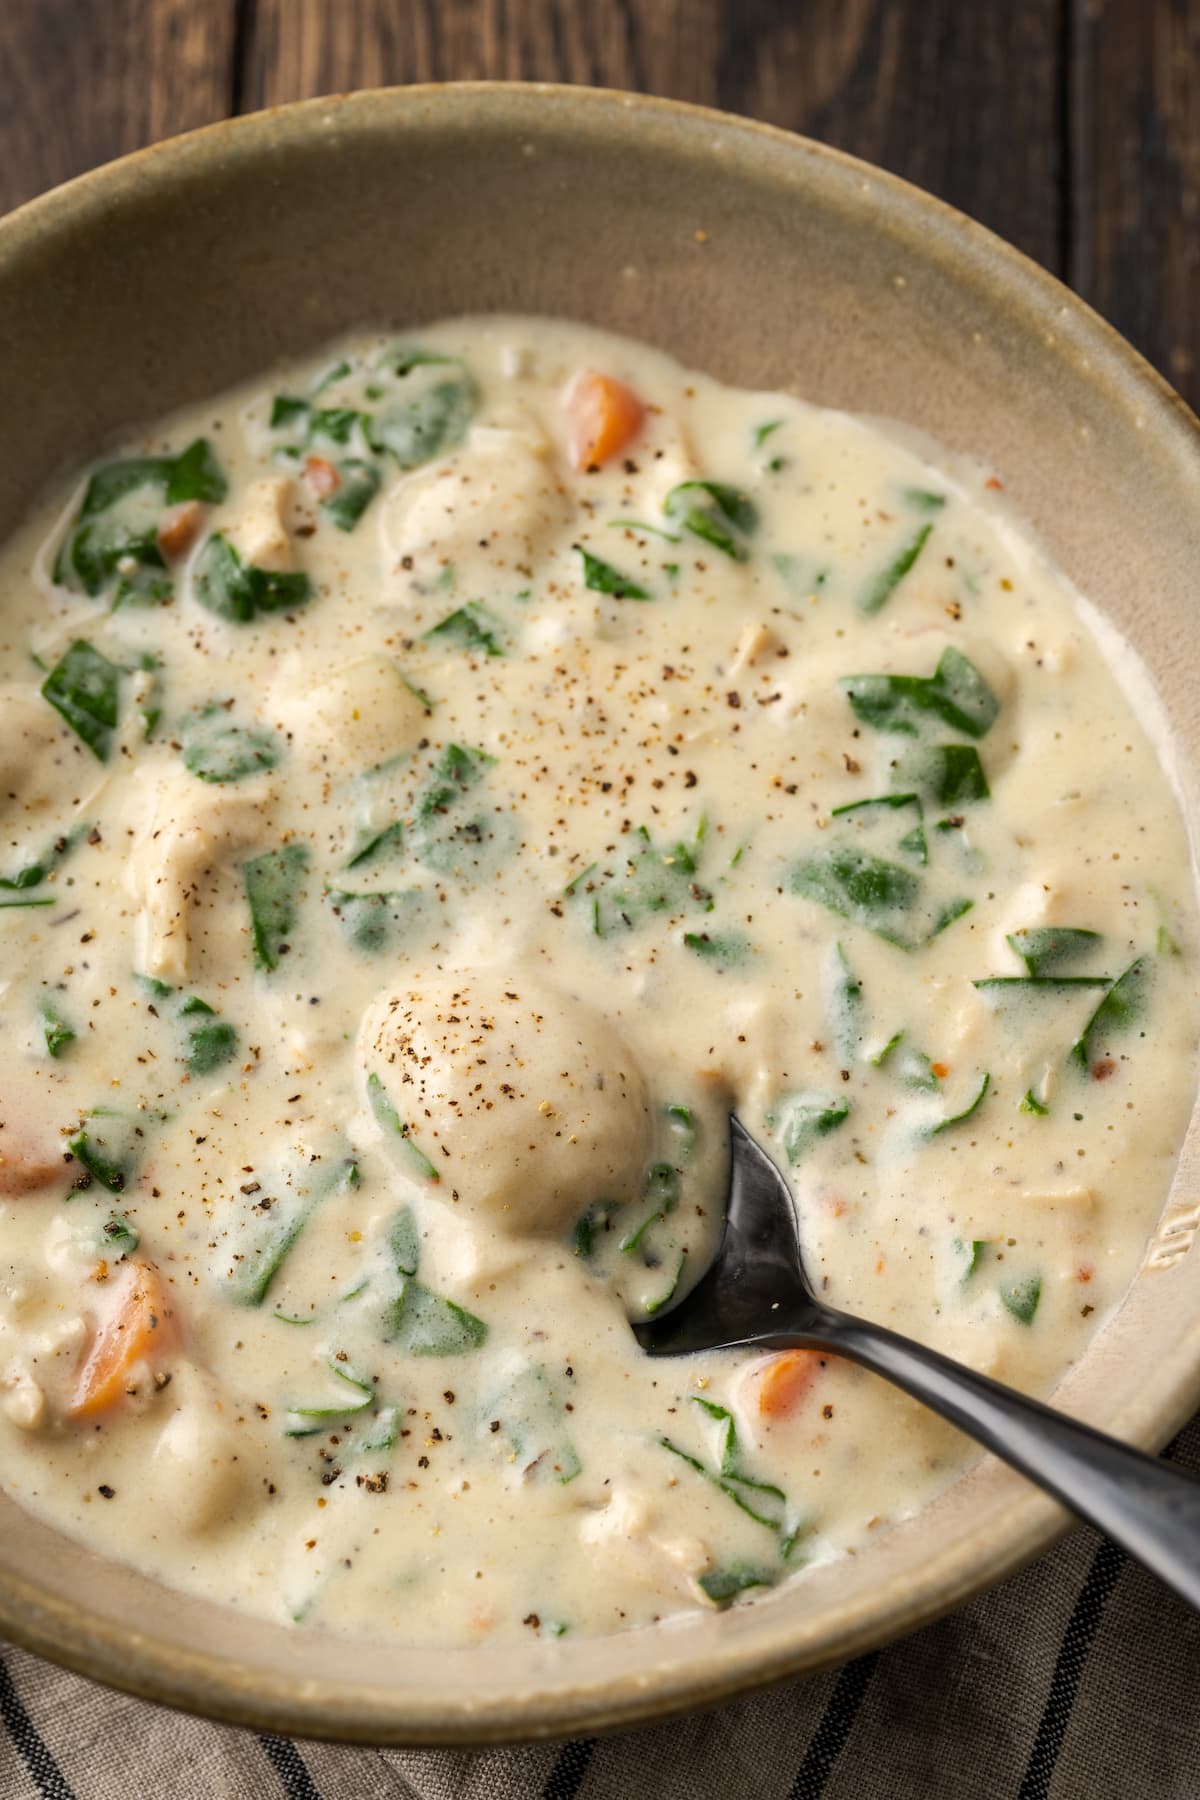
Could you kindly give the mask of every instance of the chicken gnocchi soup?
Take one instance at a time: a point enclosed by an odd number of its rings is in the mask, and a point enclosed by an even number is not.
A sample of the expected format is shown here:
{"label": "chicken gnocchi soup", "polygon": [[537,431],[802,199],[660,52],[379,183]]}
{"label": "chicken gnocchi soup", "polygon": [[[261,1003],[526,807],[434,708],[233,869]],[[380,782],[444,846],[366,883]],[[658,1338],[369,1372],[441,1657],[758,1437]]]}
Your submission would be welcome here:
{"label": "chicken gnocchi soup", "polygon": [[719,1239],[733,1110],[789,1176],[810,1274],[823,1295],[1030,1391],[1052,1390],[1127,1286],[1164,1198],[1193,1093],[1195,911],[1184,826],[1117,645],[1006,517],[999,476],[790,396],[734,391],[638,345],[558,322],[487,318],[347,342],[131,438],[27,523],[0,560],[0,1011],[0,1432],[7,1493],[59,1529],[178,1588],[297,1626],[441,1645],[607,1632],[696,1608],[743,1604],[871,1541],[956,1478],[971,1450],[951,1429],[869,1375],[826,1355],[722,1353],[649,1361],[629,1329],[687,1293]]}

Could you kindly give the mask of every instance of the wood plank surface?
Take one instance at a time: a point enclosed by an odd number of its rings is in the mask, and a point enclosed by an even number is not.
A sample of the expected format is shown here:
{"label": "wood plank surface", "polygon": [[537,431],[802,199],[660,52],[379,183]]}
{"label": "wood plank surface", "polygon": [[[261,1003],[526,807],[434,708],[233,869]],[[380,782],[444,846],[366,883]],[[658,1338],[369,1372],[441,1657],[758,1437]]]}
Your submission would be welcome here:
{"label": "wood plank surface", "polygon": [[1200,406],[1200,5],[1194,0],[1158,0],[1150,6],[1132,0],[1073,0],[1071,43],[1071,225],[1067,274],[1074,287],[1139,347],[1194,406]]}
{"label": "wood plank surface", "polygon": [[152,141],[227,116],[232,92],[236,0],[0,0],[0,212],[59,182]]}
{"label": "wood plank surface", "polygon": [[355,87],[422,81],[523,78],[629,88],[726,108],[816,136],[904,175],[978,217],[1052,269],[1060,268],[1064,213],[1060,180],[1062,7],[1067,0],[1012,0],[1004,6],[977,7],[954,0],[899,4],[892,0],[654,0],[337,0],[253,0],[247,10],[240,92],[246,108]]}

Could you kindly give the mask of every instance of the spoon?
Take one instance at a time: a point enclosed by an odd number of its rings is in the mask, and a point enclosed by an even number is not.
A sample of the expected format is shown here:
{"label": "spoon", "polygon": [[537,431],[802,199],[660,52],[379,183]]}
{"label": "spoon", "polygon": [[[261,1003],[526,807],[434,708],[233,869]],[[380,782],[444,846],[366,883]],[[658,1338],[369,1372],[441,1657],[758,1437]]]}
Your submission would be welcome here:
{"label": "spoon", "polygon": [[1189,1603],[1200,1610],[1200,1481],[893,1331],[827,1307],[813,1295],[801,1262],[794,1202],[783,1176],[738,1120],[730,1116],[731,1188],[722,1239],[714,1262],[694,1288],[670,1311],[632,1327],[642,1348],[651,1355],[677,1355],[733,1347],[825,1349],[856,1362],[900,1386],[1054,1495],[1077,1515],[1094,1524]]}

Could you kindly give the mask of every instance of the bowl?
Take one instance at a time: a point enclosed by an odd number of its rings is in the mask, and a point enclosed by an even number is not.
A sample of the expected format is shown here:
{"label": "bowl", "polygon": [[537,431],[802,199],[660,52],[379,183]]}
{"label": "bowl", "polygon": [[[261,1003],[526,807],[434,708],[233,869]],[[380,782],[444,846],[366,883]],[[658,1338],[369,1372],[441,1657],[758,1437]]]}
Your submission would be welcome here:
{"label": "bowl", "polygon": [[[678,104],[573,88],[467,85],[377,92],[315,101],[212,127],[133,156],[47,195],[0,222],[0,390],[20,430],[0,471],[0,529],[9,530],[41,487],[120,429],[202,396],[362,322],[406,324],[488,308],[569,316],[650,341],[732,383],[794,390],[812,401],[902,420],[990,463],[1050,554],[1126,635],[1149,671],[1168,723],[1177,783],[1189,822],[1196,820],[1200,689],[1190,654],[1200,543],[1200,443],[1195,419],[1137,355],[1067,290],[970,220],[870,166],[776,130]],[[1063,1511],[990,1458],[864,1555],[828,1565],[753,1605],[614,1638],[436,1652],[298,1632],[177,1593],[66,1540],[0,1496],[0,1633],[36,1652],[152,1700],[263,1729],[368,1743],[453,1744],[560,1736],[656,1718],[848,1658],[932,1620],[1043,1550],[1065,1526]],[[1194,1115],[1166,1211],[1122,1306],[1057,1392],[1057,1404],[1145,1448],[1160,1447],[1200,1401],[1199,1130]]]}

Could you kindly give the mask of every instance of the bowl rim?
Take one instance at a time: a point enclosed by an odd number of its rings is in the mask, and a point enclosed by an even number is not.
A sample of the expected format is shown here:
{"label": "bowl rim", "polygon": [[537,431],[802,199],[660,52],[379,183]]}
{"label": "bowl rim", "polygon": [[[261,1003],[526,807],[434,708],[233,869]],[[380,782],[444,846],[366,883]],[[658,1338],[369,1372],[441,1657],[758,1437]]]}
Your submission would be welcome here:
{"label": "bowl rim", "polygon": [[[476,1705],[464,1696],[431,1704],[409,1693],[362,1688],[333,1679],[305,1685],[238,1660],[174,1646],[91,1609],[48,1596],[27,1573],[0,1579],[0,1632],[10,1641],[79,1674],[153,1702],[240,1726],[333,1742],[422,1746],[516,1743],[629,1728],[706,1707],[839,1663],[929,1624],[1041,1555],[1070,1528],[1070,1515],[1038,1490],[1021,1483],[1003,1521],[985,1544],[967,1536],[924,1562],[919,1586],[893,1575],[880,1591],[894,1603],[863,1607],[820,1645],[778,1630],[767,1652],[751,1643],[729,1648],[713,1666],[684,1660],[661,1679],[621,1681]],[[838,185],[868,185],[887,207],[887,229],[897,242],[917,242],[924,262],[946,257],[960,274],[992,282],[1091,356],[1096,368],[1131,404],[1152,405],[1156,432],[1200,468],[1200,420],[1160,373],[1083,299],[1014,245],[936,196],[858,157],[778,126],[693,103],[617,89],[548,82],[466,81],[385,87],[319,96],[212,122],[113,159],[26,201],[0,219],[0,258],[8,261],[101,212],[145,180],[186,177],[197,149],[253,160],[266,130],[278,142],[302,141],[336,109],[342,131],[374,131],[386,117],[423,106],[506,105],[542,99],[611,114],[613,125],[646,116],[806,160],[834,206]],[[1147,1449],[1159,1449],[1200,1403],[1200,1363],[1181,1349],[1171,1365],[1115,1421],[1123,1436]]]}

